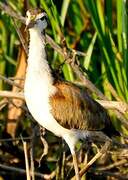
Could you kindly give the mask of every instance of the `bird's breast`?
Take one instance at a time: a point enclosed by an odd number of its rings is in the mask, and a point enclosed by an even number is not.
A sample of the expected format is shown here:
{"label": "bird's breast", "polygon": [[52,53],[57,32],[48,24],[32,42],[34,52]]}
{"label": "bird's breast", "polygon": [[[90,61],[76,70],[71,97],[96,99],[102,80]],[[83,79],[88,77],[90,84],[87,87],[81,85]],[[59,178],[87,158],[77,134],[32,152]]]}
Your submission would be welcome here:
{"label": "bird's breast", "polygon": [[43,122],[42,117],[49,117],[50,111],[49,97],[51,92],[50,87],[51,89],[53,88],[49,86],[48,82],[42,79],[42,78],[39,73],[28,74],[30,73],[26,74],[26,77],[24,89],[24,93],[27,106],[30,112],[35,119],[42,125]]}

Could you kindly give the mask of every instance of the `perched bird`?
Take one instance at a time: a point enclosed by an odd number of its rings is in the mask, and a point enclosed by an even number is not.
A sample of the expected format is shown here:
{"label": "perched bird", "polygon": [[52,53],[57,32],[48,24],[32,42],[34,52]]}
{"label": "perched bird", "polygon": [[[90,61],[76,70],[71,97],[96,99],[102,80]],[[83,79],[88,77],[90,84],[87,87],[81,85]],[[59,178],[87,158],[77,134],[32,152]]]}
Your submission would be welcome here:
{"label": "perched bird", "polygon": [[54,77],[52,75],[51,70],[48,64],[45,47],[45,30],[47,26],[47,14],[36,9],[32,9],[27,11],[26,16],[26,27],[28,28],[30,36],[29,49],[28,58],[28,62],[25,81],[24,92],[26,103],[30,112],[36,121],[42,126],[56,135],[56,136],[61,137],[65,140],[69,147],[73,157],[73,161],[77,180],[80,179],[79,175],[78,166],[76,161],[75,148],[76,142],[80,139],[86,138],[87,132],[90,131],[103,131],[106,135],[110,137],[114,135],[119,135],[112,124],[108,115],[105,109],[99,104],[90,97],[86,92],[75,85],[69,82],[60,81],[55,83]]}

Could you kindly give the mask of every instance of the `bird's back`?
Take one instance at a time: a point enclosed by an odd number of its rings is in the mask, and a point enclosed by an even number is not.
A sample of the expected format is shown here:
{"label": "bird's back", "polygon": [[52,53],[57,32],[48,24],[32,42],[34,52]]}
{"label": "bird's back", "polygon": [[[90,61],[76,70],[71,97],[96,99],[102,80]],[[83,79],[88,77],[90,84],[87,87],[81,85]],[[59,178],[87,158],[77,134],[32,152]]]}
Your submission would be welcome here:
{"label": "bird's back", "polygon": [[114,127],[106,110],[98,103],[91,98],[86,92],[75,85],[65,82],[59,82],[54,85],[57,89],[57,90],[56,94],[52,95],[50,98],[51,111],[56,120],[63,126],[70,129],[77,129],[95,131],[102,131],[107,135],[110,137],[114,135],[119,135],[119,134]]}

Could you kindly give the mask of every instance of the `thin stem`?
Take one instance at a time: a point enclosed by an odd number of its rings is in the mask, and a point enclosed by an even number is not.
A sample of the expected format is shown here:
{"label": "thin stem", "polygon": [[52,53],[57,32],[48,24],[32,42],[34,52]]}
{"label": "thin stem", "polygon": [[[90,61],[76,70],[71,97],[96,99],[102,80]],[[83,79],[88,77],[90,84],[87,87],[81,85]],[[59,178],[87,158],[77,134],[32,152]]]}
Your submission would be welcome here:
{"label": "thin stem", "polygon": [[73,155],[72,154],[73,159],[73,163],[75,171],[75,174],[76,180],[80,180],[79,172],[78,165],[77,157],[75,151]]}

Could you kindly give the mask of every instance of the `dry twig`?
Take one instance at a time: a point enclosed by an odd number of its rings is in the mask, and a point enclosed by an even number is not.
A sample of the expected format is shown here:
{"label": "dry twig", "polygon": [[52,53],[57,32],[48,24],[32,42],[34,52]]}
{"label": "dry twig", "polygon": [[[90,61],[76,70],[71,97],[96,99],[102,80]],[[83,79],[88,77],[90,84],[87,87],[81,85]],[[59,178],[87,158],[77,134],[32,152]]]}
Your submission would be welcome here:
{"label": "dry twig", "polygon": [[31,168],[31,174],[32,180],[35,180],[34,170],[35,172],[34,164],[33,151],[33,137],[31,140],[31,145],[30,154]]}
{"label": "dry twig", "polygon": [[114,162],[114,163],[104,167],[96,168],[97,170],[102,171],[110,170],[111,169],[125,164],[128,162],[128,160],[124,159],[119,160],[121,161]]}
{"label": "dry twig", "polygon": [[26,174],[27,180],[31,180],[29,166],[29,164],[27,150],[27,144],[24,140],[23,142],[23,146],[25,158],[26,172]]}
{"label": "dry twig", "polygon": [[13,18],[14,25],[20,40],[24,49],[26,54],[28,54],[28,52],[27,43],[26,43],[24,38],[23,37],[22,33],[21,33],[19,28],[17,26],[16,20]]}
{"label": "dry twig", "polygon": [[16,12],[9,6],[4,3],[0,2],[0,9],[10,16],[15,18],[19,20],[20,21],[25,24],[25,18],[22,16],[18,14],[16,13],[18,12]]}
{"label": "dry twig", "polygon": [[8,102],[7,98],[5,98],[1,100],[0,103],[0,112],[8,103]]}
{"label": "dry twig", "polygon": [[[0,168],[11,171],[18,172],[19,174],[22,173],[20,174],[25,174],[26,172],[26,170],[24,169],[14,167],[1,164],[0,163]],[[34,172],[35,176],[42,178],[44,178],[45,175],[40,173],[35,172],[35,174]],[[49,176],[50,178],[50,175],[46,175]],[[31,175],[31,172],[30,173]]]}
{"label": "dry twig", "polygon": [[41,166],[41,161],[45,155],[46,156],[48,153],[48,144],[46,140],[45,141],[45,137],[44,139],[41,135],[40,138],[44,148],[43,153],[40,158],[39,161],[39,166]]}
{"label": "dry twig", "polygon": [[0,97],[13,98],[25,100],[24,99],[23,93],[18,93],[10,91],[0,91]]}
{"label": "dry twig", "polygon": [[0,74],[0,79],[9,84],[13,86],[15,86],[21,89],[23,89],[23,87],[22,87],[18,84],[8,78],[5,77]]}
{"label": "dry twig", "polygon": [[125,114],[127,111],[128,113],[128,104],[122,101],[110,101],[100,100],[96,100],[97,102],[101,104],[101,105],[107,109],[116,109],[122,113]]}

